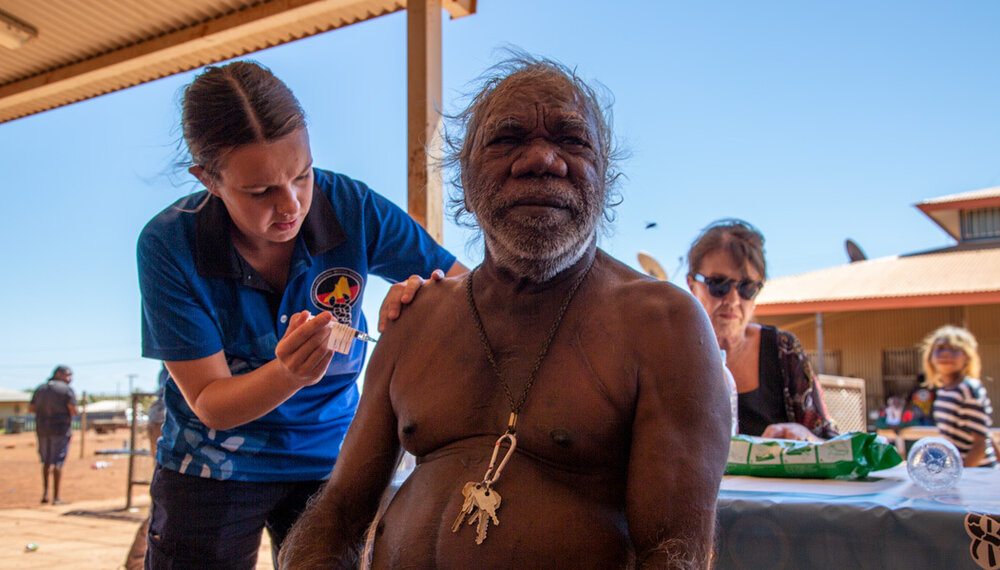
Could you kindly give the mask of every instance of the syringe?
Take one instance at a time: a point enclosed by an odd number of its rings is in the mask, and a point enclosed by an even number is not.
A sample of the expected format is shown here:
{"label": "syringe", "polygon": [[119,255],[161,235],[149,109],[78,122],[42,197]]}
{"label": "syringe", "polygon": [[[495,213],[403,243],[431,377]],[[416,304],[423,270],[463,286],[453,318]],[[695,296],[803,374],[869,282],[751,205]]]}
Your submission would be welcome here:
{"label": "syringe", "polygon": [[354,331],[354,338],[364,341],[368,342],[377,343],[378,339],[373,337],[366,333],[355,329],[351,329]]}

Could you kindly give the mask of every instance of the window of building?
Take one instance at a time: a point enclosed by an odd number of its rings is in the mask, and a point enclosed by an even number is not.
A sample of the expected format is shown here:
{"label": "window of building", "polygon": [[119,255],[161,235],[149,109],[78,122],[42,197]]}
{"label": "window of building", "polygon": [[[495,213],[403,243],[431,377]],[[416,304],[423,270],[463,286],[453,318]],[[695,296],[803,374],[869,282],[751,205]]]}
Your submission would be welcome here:
{"label": "window of building", "polygon": [[882,399],[895,395],[906,398],[912,390],[916,388],[922,379],[923,371],[921,356],[921,350],[918,346],[895,349],[887,349],[882,351],[882,370],[883,390]]}
{"label": "window of building", "polygon": [[992,207],[972,210],[963,210],[961,213],[961,228],[962,240],[974,240],[1000,237],[1000,207]]}

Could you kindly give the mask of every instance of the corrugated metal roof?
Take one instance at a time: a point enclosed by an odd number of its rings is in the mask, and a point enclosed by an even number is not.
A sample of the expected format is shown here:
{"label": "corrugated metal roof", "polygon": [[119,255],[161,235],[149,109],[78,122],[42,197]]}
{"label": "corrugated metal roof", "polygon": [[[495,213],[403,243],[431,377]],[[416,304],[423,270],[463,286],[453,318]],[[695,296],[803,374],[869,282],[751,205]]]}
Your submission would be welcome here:
{"label": "corrugated metal roof", "polygon": [[948,203],[957,202],[963,202],[971,200],[977,200],[989,198],[1000,198],[1000,186],[989,188],[947,195],[922,201],[917,206],[923,205]]}
{"label": "corrugated metal roof", "polygon": [[923,201],[915,205],[919,209],[953,238],[962,241],[961,217],[963,211],[1000,206],[1000,187],[992,187],[984,189],[948,195]]}
{"label": "corrugated metal roof", "polygon": [[31,394],[27,392],[8,389],[4,388],[0,388],[0,402],[13,403],[26,403],[31,401]]}
{"label": "corrugated metal roof", "polygon": [[856,262],[797,275],[769,279],[758,298],[755,313],[761,316],[829,311],[963,305],[1000,302],[1000,248],[953,251],[907,256],[894,256]]}
{"label": "corrugated metal roof", "polygon": [[[39,34],[16,49],[0,48],[0,123],[202,66],[405,9],[407,0],[171,0],[167,2],[160,0],[3,0],[0,11],[36,29]],[[455,17],[475,12],[475,0],[443,0],[441,5]]]}

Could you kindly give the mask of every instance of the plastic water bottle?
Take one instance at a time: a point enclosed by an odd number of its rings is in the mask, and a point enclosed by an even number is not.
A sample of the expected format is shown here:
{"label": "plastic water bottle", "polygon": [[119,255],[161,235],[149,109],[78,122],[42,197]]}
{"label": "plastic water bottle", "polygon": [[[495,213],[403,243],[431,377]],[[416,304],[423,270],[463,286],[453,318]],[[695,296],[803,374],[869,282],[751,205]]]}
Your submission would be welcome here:
{"label": "plastic water bottle", "polygon": [[724,373],[730,393],[731,412],[732,422],[731,435],[736,435],[738,432],[738,392],[734,377],[726,364],[726,351],[722,348],[721,355]]}
{"label": "plastic water bottle", "polygon": [[922,488],[928,491],[941,491],[953,487],[961,478],[963,467],[962,459],[959,450],[949,441],[940,437],[926,437],[919,440],[912,446],[907,459],[907,471],[912,481]]}

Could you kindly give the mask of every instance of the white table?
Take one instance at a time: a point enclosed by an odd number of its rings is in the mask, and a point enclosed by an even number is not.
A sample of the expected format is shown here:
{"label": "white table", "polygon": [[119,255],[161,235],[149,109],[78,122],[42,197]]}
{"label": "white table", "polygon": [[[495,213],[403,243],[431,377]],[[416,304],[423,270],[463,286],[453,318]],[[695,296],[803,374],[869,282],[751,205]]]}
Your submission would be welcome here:
{"label": "white table", "polygon": [[1000,568],[1000,470],[980,468],[965,469],[958,485],[948,491],[928,492],[911,483],[903,463],[891,469],[872,473],[867,479],[854,481],[795,479],[726,476],[723,481],[718,504],[718,568],[723,569],[922,569]]}

